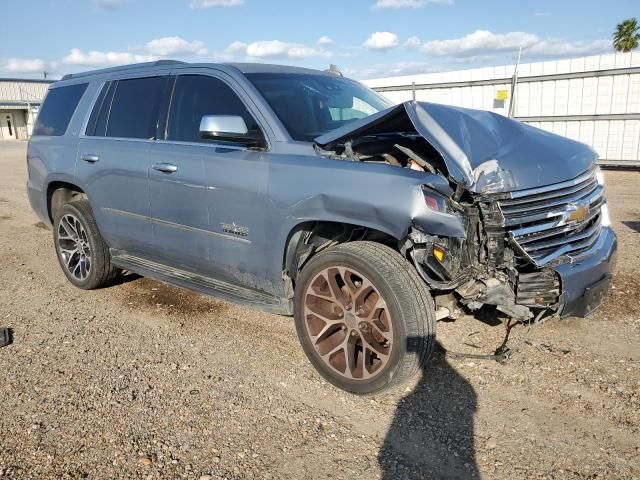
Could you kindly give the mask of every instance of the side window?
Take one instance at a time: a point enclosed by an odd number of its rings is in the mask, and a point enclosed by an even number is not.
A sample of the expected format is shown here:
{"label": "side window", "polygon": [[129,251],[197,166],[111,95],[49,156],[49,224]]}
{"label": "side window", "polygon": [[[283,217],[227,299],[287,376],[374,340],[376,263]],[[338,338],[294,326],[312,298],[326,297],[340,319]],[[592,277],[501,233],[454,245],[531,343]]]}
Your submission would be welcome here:
{"label": "side window", "polygon": [[112,81],[109,85],[104,99],[96,120],[94,135],[103,137],[107,135],[106,134],[107,124],[112,103],[114,91],[118,81]]}
{"label": "side window", "polygon": [[78,104],[88,85],[87,83],[83,83],[64,87],[54,88],[49,91],[39,112],[33,132],[33,136],[63,136],[75,111]]}
{"label": "side window", "polygon": [[170,109],[168,125],[168,140],[195,142],[209,142],[210,140],[201,138],[199,131],[201,119],[206,115],[233,115],[243,117],[249,130],[258,130],[258,125],[236,93],[225,83],[221,80],[216,78],[202,75],[183,75],[177,77]]}
{"label": "side window", "polygon": [[149,139],[155,137],[158,118],[159,107],[167,77],[148,77],[123,80],[117,82],[110,109],[106,132],[106,137],[115,137]]}
{"label": "side window", "polygon": [[108,110],[109,105],[105,108],[103,108],[105,103],[105,97],[106,97],[112,82],[107,82],[103,87],[95,103],[92,111],[85,131],[85,135],[91,136],[96,135],[96,126],[98,122],[99,115],[104,112]]}

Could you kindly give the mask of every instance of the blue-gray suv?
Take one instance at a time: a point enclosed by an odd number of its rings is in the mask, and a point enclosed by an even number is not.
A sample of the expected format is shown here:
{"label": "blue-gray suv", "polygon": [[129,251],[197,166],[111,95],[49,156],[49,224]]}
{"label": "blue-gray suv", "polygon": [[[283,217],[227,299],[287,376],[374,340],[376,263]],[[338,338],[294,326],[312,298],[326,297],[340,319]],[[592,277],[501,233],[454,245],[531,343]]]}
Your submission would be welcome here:
{"label": "blue-gray suv", "polygon": [[28,191],[33,210],[52,229],[57,257],[68,280],[81,289],[107,287],[123,269],[270,312],[294,316],[299,339],[312,364],[332,384],[354,393],[375,393],[406,381],[425,363],[434,346],[436,320],[482,309],[527,323],[554,314],[584,316],[598,306],[608,287],[615,257],[616,238],[610,227],[601,171],[595,165],[596,153],[584,145],[491,113],[420,102],[393,105],[372,90],[337,73],[262,64],[188,64],[169,60],[69,75],[52,85],[40,110],[28,151]]}

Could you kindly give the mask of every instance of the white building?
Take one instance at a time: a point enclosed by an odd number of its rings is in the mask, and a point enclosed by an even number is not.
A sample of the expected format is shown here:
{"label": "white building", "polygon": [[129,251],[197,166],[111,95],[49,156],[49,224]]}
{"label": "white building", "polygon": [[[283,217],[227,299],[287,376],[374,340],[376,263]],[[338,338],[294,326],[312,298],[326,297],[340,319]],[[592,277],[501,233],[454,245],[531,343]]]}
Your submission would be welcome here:
{"label": "white building", "polygon": [[513,95],[513,116],[521,121],[588,144],[599,153],[601,164],[640,167],[640,51],[543,62],[521,64],[518,69],[518,80],[514,96],[511,90],[514,65],[375,79],[363,82],[397,103],[411,99],[415,93],[416,100],[487,110],[506,115]]}
{"label": "white building", "polygon": [[14,79],[9,78],[0,78],[0,139],[4,140],[11,139],[27,139],[31,133],[37,113],[51,81],[45,80]]}

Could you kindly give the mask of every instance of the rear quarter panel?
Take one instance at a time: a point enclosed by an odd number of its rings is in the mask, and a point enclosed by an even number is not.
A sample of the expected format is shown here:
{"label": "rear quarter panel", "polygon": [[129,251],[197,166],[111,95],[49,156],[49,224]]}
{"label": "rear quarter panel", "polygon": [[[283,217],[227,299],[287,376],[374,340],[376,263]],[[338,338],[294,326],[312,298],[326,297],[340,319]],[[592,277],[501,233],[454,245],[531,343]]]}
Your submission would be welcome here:
{"label": "rear quarter panel", "polygon": [[[100,82],[91,82],[87,87],[70,121],[65,134],[61,136],[32,136],[29,142],[27,154],[28,176],[27,186],[32,207],[42,221],[51,226],[47,210],[47,188],[52,182],[59,181],[70,183],[83,189],[83,185],[78,180],[75,174],[79,133],[86,119],[88,110],[91,106],[96,95]],[[65,82],[65,86],[75,83],[89,83],[85,81]]]}

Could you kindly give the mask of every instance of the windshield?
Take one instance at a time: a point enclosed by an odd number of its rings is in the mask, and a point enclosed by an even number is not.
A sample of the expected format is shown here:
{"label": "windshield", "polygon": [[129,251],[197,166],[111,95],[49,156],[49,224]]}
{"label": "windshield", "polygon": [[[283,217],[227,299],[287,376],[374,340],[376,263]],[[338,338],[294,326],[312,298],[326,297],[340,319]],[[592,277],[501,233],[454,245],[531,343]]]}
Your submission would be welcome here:
{"label": "windshield", "polygon": [[312,74],[254,73],[245,75],[265,98],[293,139],[301,141],[311,141],[316,137],[326,133],[356,119],[363,118],[392,106],[392,103],[372,90],[355,81],[336,76]]}

